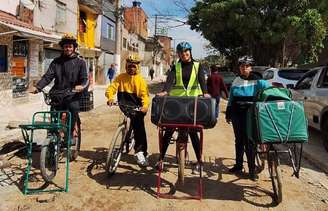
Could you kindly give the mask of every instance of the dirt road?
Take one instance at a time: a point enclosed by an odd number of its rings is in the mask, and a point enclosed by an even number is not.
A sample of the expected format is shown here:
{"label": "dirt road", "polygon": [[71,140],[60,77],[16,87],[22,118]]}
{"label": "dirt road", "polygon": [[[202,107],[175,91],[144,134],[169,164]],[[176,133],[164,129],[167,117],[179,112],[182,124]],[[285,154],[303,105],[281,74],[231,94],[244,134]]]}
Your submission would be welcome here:
{"label": "dirt road", "polygon": [[[120,118],[120,113],[117,108],[109,108],[102,106],[90,112],[82,114],[83,130],[83,137],[81,153],[77,161],[71,163],[71,170],[68,193],[41,194],[28,196],[24,196],[20,190],[22,186],[22,175],[25,165],[25,160],[20,158],[15,159],[12,170],[5,170],[10,180],[7,185],[0,186],[0,210],[328,210],[328,180],[326,175],[304,161],[300,179],[294,177],[288,162],[282,162],[283,189],[283,202],[277,206],[273,203],[271,182],[267,170],[262,172],[258,181],[254,182],[247,179],[246,174],[237,176],[226,171],[234,164],[234,139],[231,127],[223,121],[224,113],[220,114],[219,122],[215,128],[205,132],[204,155],[204,197],[203,201],[191,200],[157,199],[155,195],[157,172],[151,167],[141,170],[136,164],[132,153],[125,155],[119,166],[117,174],[110,178],[105,174],[104,165],[107,149]],[[155,164],[158,154],[157,128],[150,123],[150,116],[148,113],[146,123],[151,166]],[[177,178],[177,169],[174,163],[174,148],[171,144],[167,160],[170,164],[163,176],[166,184],[174,184]],[[185,195],[196,193],[194,185],[198,180],[191,174],[191,170],[187,169],[186,186],[179,188],[176,194]],[[194,159],[193,148],[189,148],[190,160]],[[38,202],[43,196],[45,203]],[[63,179],[59,174],[58,182]],[[162,191],[167,191],[168,187],[164,187]]]}

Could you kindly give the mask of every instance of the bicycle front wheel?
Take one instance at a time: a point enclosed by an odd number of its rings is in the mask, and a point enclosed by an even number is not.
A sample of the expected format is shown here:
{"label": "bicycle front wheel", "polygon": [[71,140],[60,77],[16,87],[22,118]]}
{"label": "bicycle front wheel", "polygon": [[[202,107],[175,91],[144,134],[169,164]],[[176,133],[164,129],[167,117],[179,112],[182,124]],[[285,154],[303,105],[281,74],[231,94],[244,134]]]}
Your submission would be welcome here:
{"label": "bicycle front wheel", "polygon": [[269,171],[272,183],[273,190],[274,196],[274,200],[278,205],[282,200],[282,183],[281,172],[278,161],[277,153],[269,153],[269,157],[268,164]]}
{"label": "bicycle front wheel", "polygon": [[42,177],[46,182],[51,183],[53,179],[56,175],[58,167],[59,157],[59,146],[53,141],[49,141],[51,142],[47,145],[42,146],[40,156],[40,169]]}
{"label": "bicycle front wheel", "polygon": [[108,175],[108,176],[112,176],[115,172],[117,168],[121,158],[123,152],[124,144],[124,138],[125,126],[123,125],[119,127],[118,127],[112,140],[111,144],[109,148],[107,157],[106,162],[106,171]]}
{"label": "bicycle front wheel", "polygon": [[184,177],[185,161],[185,157],[186,153],[185,152],[186,148],[186,144],[184,143],[177,143],[177,147],[178,165],[178,179],[179,183],[183,185],[184,183]]}

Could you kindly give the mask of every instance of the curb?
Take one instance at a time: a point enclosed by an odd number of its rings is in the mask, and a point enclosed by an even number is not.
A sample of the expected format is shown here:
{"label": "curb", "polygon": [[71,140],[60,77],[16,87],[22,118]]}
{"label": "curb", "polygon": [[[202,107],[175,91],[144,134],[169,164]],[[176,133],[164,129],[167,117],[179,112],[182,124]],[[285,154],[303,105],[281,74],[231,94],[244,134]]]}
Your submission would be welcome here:
{"label": "curb", "polygon": [[[303,158],[304,158],[309,162],[316,167],[320,169],[325,173],[328,174],[328,163],[323,162],[323,161],[315,156],[313,156],[311,152],[310,154],[304,147],[303,145]],[[297,147],[300,148],[300,146]]]}

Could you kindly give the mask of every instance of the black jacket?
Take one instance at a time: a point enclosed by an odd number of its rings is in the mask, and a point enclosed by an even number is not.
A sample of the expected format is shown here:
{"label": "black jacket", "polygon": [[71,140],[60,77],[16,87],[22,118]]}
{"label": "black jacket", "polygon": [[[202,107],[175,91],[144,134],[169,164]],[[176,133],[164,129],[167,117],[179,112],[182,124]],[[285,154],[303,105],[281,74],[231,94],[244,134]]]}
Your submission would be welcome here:
{"label": "black jacket", "polygon": [[54,59],[50,65],[47,72],[43,76],[39,82],[37,83],[36,88],[39,90],[43,89],[46,86],[54,79],[54,85],[50,92],[55,91],[69,89],[73,89],[77,85],[81,85],[86,87],[88,83],[88,75],[85,61],[81,58],[76,55],[72,57],[61,56]]}

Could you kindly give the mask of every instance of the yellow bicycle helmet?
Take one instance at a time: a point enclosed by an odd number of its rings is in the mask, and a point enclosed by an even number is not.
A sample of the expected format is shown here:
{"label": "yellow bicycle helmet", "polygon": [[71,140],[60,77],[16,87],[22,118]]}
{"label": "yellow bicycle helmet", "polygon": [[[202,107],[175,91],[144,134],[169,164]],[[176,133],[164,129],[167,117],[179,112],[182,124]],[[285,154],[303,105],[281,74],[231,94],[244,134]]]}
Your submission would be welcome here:
{"label": "yellow bicycle helmet", "polygon": [[75,48],[78,46],[76,37],[71,33],[65,33],[62,37],[60,42],[59,43],[59,44],[62,48],[64,44],[73,44]]}
{"label": "yellow bicycle helmet", "polygon": [[132,54],[131,56],[130,54],[126,60],[127,63],[133,63],[138,64],[142,61],[141,60],[138,54]]}

